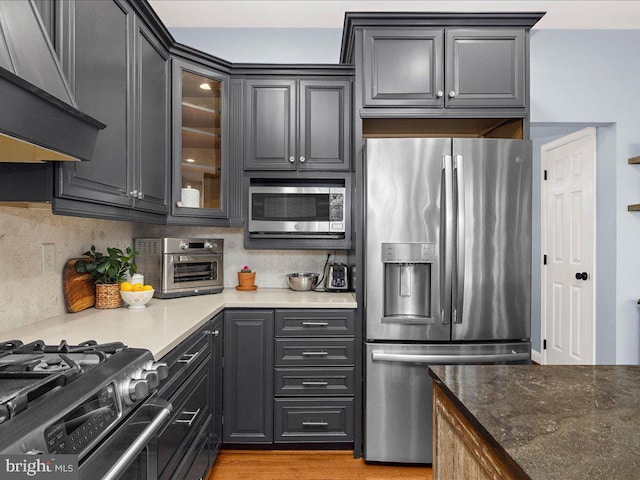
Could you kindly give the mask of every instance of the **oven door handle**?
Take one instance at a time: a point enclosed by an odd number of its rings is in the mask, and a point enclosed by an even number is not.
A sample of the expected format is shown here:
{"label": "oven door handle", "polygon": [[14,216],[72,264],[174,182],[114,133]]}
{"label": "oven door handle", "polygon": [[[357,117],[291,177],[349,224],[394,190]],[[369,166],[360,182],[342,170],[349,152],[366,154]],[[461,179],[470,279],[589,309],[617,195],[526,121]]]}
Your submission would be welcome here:
{"label": "oven door handle", "polygon": [[[151,443],[160,430],[167,425],[173,407],[171,403],[159,398],[152,398],[140,407],[136,413],[121,426],[117,428],[101,447],[86,458],[84,464],[81,463],[79,471],[80,479],[118,480],[124,474],[126,470],[147,445]],[[116,447],[113,456],[120,454],[116,459],[109,458],[109,451]],[[145,425],[143,429],[138,433],[141,425]],[[121,445],[125,441],[130,442],[130,444]],[[130,440],[133,435],[136,439]],[[123,446],[117,449],[118,444]]]}

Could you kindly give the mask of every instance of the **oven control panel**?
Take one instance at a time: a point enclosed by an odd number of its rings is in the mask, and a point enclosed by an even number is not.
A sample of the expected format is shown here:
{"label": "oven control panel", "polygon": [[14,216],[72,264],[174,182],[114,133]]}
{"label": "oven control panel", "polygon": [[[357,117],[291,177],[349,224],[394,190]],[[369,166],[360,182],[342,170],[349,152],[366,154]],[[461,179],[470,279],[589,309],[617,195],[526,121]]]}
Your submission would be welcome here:
{"label": "oven control panel", "polygon": [[64,454],[78,454],[93,444],[118,419],[120,412],[115,386],[110,384],[67,414],[56,422],[45,429],[45,440],[49,453]]}

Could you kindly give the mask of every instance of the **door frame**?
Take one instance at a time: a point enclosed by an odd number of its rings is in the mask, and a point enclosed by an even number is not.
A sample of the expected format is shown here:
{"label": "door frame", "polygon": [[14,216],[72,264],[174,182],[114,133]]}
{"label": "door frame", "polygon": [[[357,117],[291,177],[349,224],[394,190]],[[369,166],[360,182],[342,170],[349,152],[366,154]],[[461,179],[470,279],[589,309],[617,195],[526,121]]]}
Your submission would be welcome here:
{"label": "door frame", "polygon": [[[587,127],[547,143],[540,147],[541,203],[540,207],[541,219],[541,234],[540,243],[542,259],[547,251],[547,229],[546,225],[547,215],[546,204],[547,184],[544,178],[544,171],[547,170],[546,160],[544,156],[545,149],[550,150],[584,137],[591,137],[591,146],[594,160],[592,168],[593,188],[593,216],[591,224],[591,231],[593,242],[592,259],[592,270],[590,274],[590,278],[592,285],[592,320],[591,324],[593,344],[591,364],[595,364],[596,354],[596,286],[597,282],[596,259],[597,240],[596,236],[597,228],[597,145],[597,131],[595,127]],[[547,338],[546,298],[547,268],[542,260],[540,264],[541,274],[540,296],[541,342],[540,346],[542,365],[547,364],[547,352],[542,343]]]}

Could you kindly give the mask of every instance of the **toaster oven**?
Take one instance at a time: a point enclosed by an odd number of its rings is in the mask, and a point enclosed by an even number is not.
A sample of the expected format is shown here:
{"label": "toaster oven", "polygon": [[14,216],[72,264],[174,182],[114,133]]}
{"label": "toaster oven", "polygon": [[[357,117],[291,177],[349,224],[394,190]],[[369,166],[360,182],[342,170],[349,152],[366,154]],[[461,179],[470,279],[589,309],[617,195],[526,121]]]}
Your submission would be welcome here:
{"label": "toaster oven", "polygon": [[168,298],[192,295],[218,293],[223,290],[223,239],[201,238],[135,238],[134,249],[139,253],[135,260],[139,272],[145,275],[145,282],[154,286],[155,290],[154,296],[160,298]]}

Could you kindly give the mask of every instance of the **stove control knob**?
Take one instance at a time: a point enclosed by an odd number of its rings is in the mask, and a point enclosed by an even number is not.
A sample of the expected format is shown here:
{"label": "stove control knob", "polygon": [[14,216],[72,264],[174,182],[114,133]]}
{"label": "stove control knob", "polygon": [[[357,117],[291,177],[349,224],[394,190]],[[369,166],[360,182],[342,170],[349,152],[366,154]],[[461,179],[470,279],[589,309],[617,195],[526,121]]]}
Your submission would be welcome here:
{"label": "stove control knob", "polygon": [[132,404],[143,399],[149,394],[149,384],[147,380],[143,379],[132,379],[125,385],[125,400],[129,400]]}
{"label": "stove control knob", "polygon": [[154,389],[159,386],[159,379],[158,375],[155,371],[145,370],[141,370],[140,374],[136,376],[139,379],[147,380],[148,384],[149,390]]}
{"label": "stove control knob", "polygon": [[145,370],[154,371],[157,375],[159,381],[163,380],[168,377],[169,372],[169,368],[166,362],[157,362],[149,361],[144,367]]}

